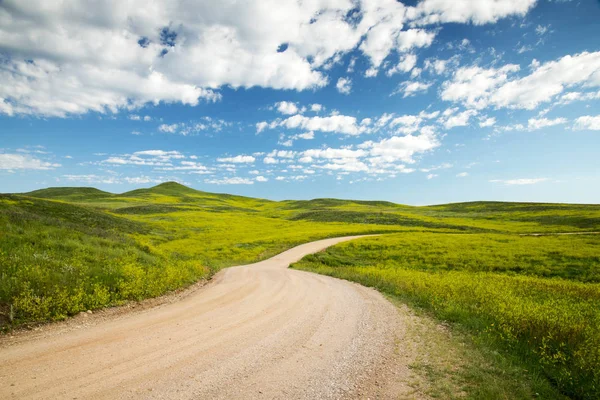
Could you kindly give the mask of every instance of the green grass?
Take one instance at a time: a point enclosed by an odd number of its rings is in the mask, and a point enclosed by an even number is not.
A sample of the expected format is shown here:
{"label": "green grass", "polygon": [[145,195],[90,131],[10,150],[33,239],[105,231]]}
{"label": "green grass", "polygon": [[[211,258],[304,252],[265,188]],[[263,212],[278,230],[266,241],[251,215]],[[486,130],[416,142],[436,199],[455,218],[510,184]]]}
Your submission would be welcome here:
{"label": "green grass", "polygon": [[415,306],[431,311],[439,319],[459,324],[488,344],[521,359],[523,363],[537,370],[565,394],[577,398],[598,398],[600,394],[600,283],[600,239],[599,235],[529,237],[493,234],[451,234],[422,232],[397,234],[359,240],[335,246],[321,253],[306,257],[292,267],[351,280],[377,288]]}
{"label": "green grass", "polygon": [[[536,392],[549,399],[558,390],[577,399],[599,397],[600,345],[600,235],[530,237],[522,234],[600,231],[600,205],[479,202],[420,207],[400,205],[388,202],[329,199],[278,202],[232,195],[202,192],[171,182],[116,195],[91,188],[50,188],[19,195],[0,195],[0,325],[6,327],[62,319],[78,312],[156,296],[206,278],[225,267],[257,261],[304,242],[342,235],[384,233],[388,235],[345,244],[306,258],[295,267],[361,282],[432,314],[437,320],[451,321],[459,331],[480,343],[478,369],[466,368],[465,392],[472,398],[514,398],[535,397]],[[491,377],[501,371],[513,371],[493,382]]]}

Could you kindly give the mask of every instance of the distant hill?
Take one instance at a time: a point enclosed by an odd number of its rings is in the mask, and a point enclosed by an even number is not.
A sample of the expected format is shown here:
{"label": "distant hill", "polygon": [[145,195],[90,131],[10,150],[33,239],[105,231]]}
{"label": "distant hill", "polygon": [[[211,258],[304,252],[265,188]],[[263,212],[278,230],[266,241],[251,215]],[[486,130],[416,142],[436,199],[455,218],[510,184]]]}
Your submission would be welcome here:
{"label": "distant hill", "polygon": [[103,198],[110,197],[114,194],[91,187],[51,187],[49,188],[37,190],[20,194],[25,196],[49,199],[72,201],[80,201]]}
{"label": "distant hill", "polygon": [[121,194],[120,197],[142,197],[154,195],[181,196],[192,195],[202,195],[206,194],[206,193],[186,186],[176,182],[165,182],[150,188],[146,188],[138,189],[126,192]]}

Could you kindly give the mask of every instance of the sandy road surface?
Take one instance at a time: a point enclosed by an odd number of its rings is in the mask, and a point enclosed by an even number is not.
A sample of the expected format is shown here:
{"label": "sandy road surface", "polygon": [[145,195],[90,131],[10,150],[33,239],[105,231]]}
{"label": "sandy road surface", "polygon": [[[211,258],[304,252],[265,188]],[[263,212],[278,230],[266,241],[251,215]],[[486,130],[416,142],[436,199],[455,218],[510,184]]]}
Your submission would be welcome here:
{"label": "sandy road surface", "polygon": [[366,397],[382,363],[393,347],[394,333],[399,323],[397,310],[377,292],[349,282],[286,268],[289,264],[309,254],[354,237],[346,237],[319,241],[299,246],[263,262],[223,270],[204,288],[178,302],[132,314],[94,326],[42,337],[33,337],[0,347],[0,399],[24,398],[107,399],[131,398],[190,399],[307,399]]}

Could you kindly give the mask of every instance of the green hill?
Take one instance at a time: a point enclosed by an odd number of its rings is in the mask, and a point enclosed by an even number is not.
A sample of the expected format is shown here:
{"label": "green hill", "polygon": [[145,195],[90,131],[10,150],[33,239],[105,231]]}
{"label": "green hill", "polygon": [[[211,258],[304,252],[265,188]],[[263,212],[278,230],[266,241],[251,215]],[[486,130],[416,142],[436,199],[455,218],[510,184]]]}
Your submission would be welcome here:
{"label": "green hill", "polygon": [[379,233],[394,233],[385,236],[354,241],[308,258],[297,267],[365,283],[429,311],[443,321],[452,321],[485,341],[492,339],[502,344],[493,351],[531,360],[526,369],[539,376],[546,376],[563,392],[583,399],[585,393],[597,393],[600,365],[597,350],[599,338],[600,235],[522,236],[528,234],[600,231],[600,205],[492,202],[473,202],[417,207],[386,202],[327,199],[275,201],[199,191],[171,181],[149,188],[114,195],[94,188],[63,187],[38,190],[20,195],[0,195],[0,328],[63,318],[84,311],[156,296],[208,277],[225,267],[259,261],[303,242],[336,236]]}
{"label": "green hill", "polygon": [[82,201],[100,199],[113,196],[113,194],[108,192],[102,191],[98,189],[90,187],[49,187],[51,188],[41,189],[26,193],[22,193],[22,195],[32,197],[51,199],[69,201]]}
{"label": "green hill", "polygon": [[168,196],[178,196],[180,197],[189,195],[196,196],[204,194],[204,192],[199,191],[178,183],[176,182],[166,182],[157,185],[153,187],[149,188],[138,189],[127,192],[120,194],[120,197],[141,197],[161,195]]}

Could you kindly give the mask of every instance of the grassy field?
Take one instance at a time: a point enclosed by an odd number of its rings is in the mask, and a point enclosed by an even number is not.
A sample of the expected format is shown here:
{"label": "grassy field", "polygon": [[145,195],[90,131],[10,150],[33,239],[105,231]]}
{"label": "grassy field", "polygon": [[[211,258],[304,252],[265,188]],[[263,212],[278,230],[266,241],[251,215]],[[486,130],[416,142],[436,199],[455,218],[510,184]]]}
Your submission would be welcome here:
{"label": "grassy field", "polygon": [[524,397],[520,394],[550,393],[556,389],[575,398],[599,398],[600,344],[600,235],[530,237],[524,234],[600,231],[600,205],[476,202],[414,208],[387,202],[326,199],[280,202],[197,191],[175,183],[169,183],[116,195],[91,188],[51,188],[18,195],[0,195],[0,325],[5,328],[63,318],[80,312],[156,296],[209,277],[222,268],[261,260],[298,244],[327,237],[356,234],[381,233],[390,234],[341,245],[297,263],[295,267],[361,282],[377,288],[456,326],[493,347],[492,353],[514,357],[542,377],[538,386],[482,383],[478,387],[522,387],[517,391],[493,394],[500,398]]}
{"label": "grassy field", "polygon": [[411,232],[362,239],[332,247],[324,252],[306,257],[292,267],[355,281],[377,288],[410,304],[430,311],[440,320],[456,323],[502,350],[519,356],[523,362],[536,368],[564,393],[575,398],[600,398],[600,280],[600,235],[527,237],[505,234],[456,234],[425,232]]}

